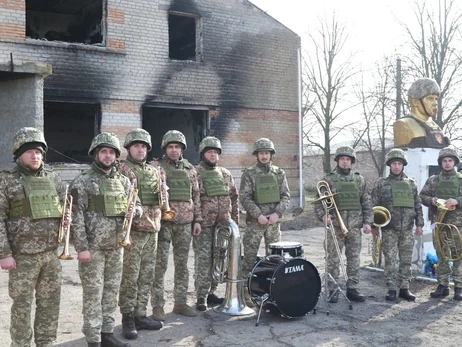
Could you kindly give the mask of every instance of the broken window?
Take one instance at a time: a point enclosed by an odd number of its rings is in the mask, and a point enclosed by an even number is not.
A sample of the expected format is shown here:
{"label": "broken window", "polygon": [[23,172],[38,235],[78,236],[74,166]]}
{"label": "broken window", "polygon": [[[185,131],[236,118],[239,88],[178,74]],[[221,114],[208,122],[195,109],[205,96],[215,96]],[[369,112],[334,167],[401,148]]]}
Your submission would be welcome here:
{"label": "broken window", "polygon": [[88,156],[88,151],[93,138],[99,132],[101,121],[101,109],[99,104],[72,103],[62,102],[44,102],[44,130],[45,138],[49,147],[46,157],[46,162],[85,163],[92,163],[93,157]]}
{"label": "broken window", "polygon": [[103,0],[26,0],[26,36],[35,39],[50,41],[55,41],[74,42],[88,44],[102,45],[103,41]]}
{"label": "broken window", "polygon": [[164,152],[161,148],[161,141],[164,134],[169,130],[176,130],[180,131],[186,136],[187,148],[183,155],[192,163],[197,165],[200,161],[200,157],[198,153],[199,144],[205,135],[206,130],[207,110],[202,110],[180,109],[144,106],[142,109],[142,127],[151,134],[152,140],[152,151],[148,153],[148,159],[157,158],[163,156]]}
{"label": "broken window", "polygon": [[169,30],[169,59],[182,60],[201,61],[201,40],[202,36],[201,23],[201,19],[194,16],[174,14],[170,13],[168,18]]}

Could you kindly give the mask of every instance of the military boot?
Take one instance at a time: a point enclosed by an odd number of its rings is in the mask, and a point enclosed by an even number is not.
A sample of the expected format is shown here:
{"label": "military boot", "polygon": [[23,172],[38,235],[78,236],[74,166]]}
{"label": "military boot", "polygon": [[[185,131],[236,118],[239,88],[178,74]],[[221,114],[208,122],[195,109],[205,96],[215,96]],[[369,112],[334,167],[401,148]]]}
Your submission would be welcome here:
{"label": "military boot", "polygon": [[399,297],[404,299],[408,301],[415,301],[416,298],[414,294],[410,292],[411,291],[407,288],[401,288],[399,292]]}
{"label": "military boot", "polygon": [[135,326],[137,330],[144,330],[142,329],[149,330],[158,330],[162,328],[163,326],[162,322],[153,319],[149,317],[143,316],[135,316],[134,319]]}
{"label": "military boot", "polygon": [[454,295],[453,299],[458,301],[462,300],[462,288],[460,287],[455,287],[454,290]]}
{"label": "military boot", "polygon": [[101,347],[131,347],[130,344],[122,342],[115,337],[113,333],[101,333]]}
{"label": "military boot", "polygon": [[356,289],[347,288],[347,292],[346,294],[347,298],[351,301],[358,302],[362,302],[366,301],[366,297],[364,295],[360,294],[358,290]]}
{"label": "military boot", "polygon": [[449,295],[449,288],[446,286],[439,284],[435,291],[431,292],[430,295],[433,298],[438,298],[445,297]]}
{"label": "military boot", "polygon": [[131,313],[123,313],[122,316],[122,323],[123,335],[125,338],[130,340],[137,339],[138,335],[135,325],[134,319],[133,312],[129,312]]}
{"label": "military boot", "polygon": [[207,306],[205,300],[206,302],[205,298],[198,298],[196,304],[196,309],[199,311],[205,311],[207,310]]}
{"label": "military boot", "polygon": [[197,314],[189,305],[185,304],[174,304],[173,311],[175,313],[183,315],[189,317],[196,317],[197,315]]}
{"label": "military boot", "polygon": [[329,303],[337,303],[339,298],[339,292],[338,290],[334,291],[335,290],[330,290],[329,293]]}
{"label": "military boot", "polygon": [[[396,290],[388,290],[388,291],[385,298],[386,298],[387,301],[395,301],[396,299]],[[400,293],[401,295],[401,290]]]}
{"label": "military boot", "polygon": [[164,321],[166,320],[166,316],[163,307],[154,307],[153,310],[152,318],[157,321]]}
{"label": "military boot", "polygon": [[224,298],[220,298],[218,297],[213,293],[212,293],[207,296],[207,304],[211,306],[222,304],[224,300]]}

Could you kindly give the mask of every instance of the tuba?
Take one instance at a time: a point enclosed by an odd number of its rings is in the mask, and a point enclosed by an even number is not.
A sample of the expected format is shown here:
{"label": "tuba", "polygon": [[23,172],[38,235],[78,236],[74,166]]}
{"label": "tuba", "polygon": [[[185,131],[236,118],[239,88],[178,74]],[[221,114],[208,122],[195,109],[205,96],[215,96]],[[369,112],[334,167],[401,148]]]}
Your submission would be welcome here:
{"label": "tuba", "polygon": [[442,256],[445,260],[454,262],[462,259],[462,237],[459,230],[455,225],[443,223],[446,213],[455,209],[455,205],[449,208],[445,207],[446,200],[438,198],[435,204],[437,207],[437,213],[432,234],[434,246],[438,254]]}
{"label": "tuba", "polygon": [[213,246],[213,258],[212,275],[213,279],[221,283],[226,280],[226,294],[223,303],[218,307],[214,308],[215,311],[233,316],[238,316],[252,314],[254,310],[246,306],[243,296],[243,285],[241,265],[241,249],[239,228],[235,222],[231,219],[221,219],[217,224],[214,231]]}
{"label": "tuba", "polygon": [[176,214],[174,211],[170,209],[169,200],[169,196],[168,192],[169,188],[166,183],[163,183],[161,188],[160,191],[160,204],[162,208],[162,214],[161,219],[166,221],[170,221],[173,220]]}
{"label": "tuba", "polygon": [[312,203],[316,203],[321,202],[326,212],[328,219],[329,217],[328,211],[333,210],[340,228],[341,232],[344,237],[351,235],[351,231],[348,231],[342,219],[339,211],[335,202],[334,195],[331,191],[328,182],[322,180],[317,183],[317,189],[319,198]]}
{"label": "tuba", "polygon": [[373,235],[372,244],[372,258],[374,266],[380,266],[382,262],[382,256],[381,233],[381,228],[389,224],[391,220],[391,215],[390,211],[386,208],[382,206],[373,206],[373,216],[374,218],[373,225],[378,228],[379,236]]}
{"label": "tuba", "polygon": [[64,205],[62,211],[62,218],[59,229],[58,238],[58,243],[61,243],[65,236],[63,252],[58,258],[64,260],[71,260],[74,258],[70,254],[69,250],[70,236],[70,227],[72,220],[72,212],[73,196],[68,193],[69,185],[66,185]]}
{"label": "tuba", "polygon": [[124,240],[120,241],[120,245],[127,248],[132,246],[130,235],[131,228],[135,212],[136,201],[138,194],[138,190],[133,183],[130,189],[128,198],[127,203],[127,210],[125,215],[124,222],[122,227],[122,231],[125,235]]}

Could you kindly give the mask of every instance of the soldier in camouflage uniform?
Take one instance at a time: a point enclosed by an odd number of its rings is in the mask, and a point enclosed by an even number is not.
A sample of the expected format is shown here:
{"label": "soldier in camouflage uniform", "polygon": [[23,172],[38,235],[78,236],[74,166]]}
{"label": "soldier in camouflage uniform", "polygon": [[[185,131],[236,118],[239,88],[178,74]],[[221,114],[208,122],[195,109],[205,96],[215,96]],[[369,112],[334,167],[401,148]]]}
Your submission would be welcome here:
{"label": "soldier in camouflage uniform", "polygon": [[[406,175],[403,171],[408,162],[404,151],[400,149],[391,149],[386,156],[386,163],[390,168],[390,173],[388,177],[378,179],[372,191],[371,198],[373,206],[381,206],[387,208],[391,216],[390,222],[382,228],[382,248],[385,258],[385,274],[388,290],[385,300],[392,301],[396,300],[397,288],[399,288],[399,297],[413,302],[416,298],[409,290],[409,283],[411,275],[411,265],[414,242],[413,226],[416,226],[415,235],[422,236],[424,222],[422,209],[416,181]],[[373,233],[379,236],[377,229],[372,228]]]}
{"label": "soldier in camouflage uniform", "polygon": [[129,179],[138,189],[138,194],[143,210],[142,219],[133,221],[130,234],[132,241],[132,246],[124,250],[123,270],[121,287],[119,297],[119,304],[122,315],[123,334],[126,339],[136,339],[138,335],[137,331],[142,329],[155,330],[162,328],[162,323],[146,316],[146,309],[154,276],[157,245],[157,236],[160,229],[161,211],[159,203],[159,188],[162,183],[158,170],[146,162],[147,153],[152,147],[150,134],[145,129],[134,129],[126,135],[124,146],[128,152],[127,159],[121,162],[118,170]]}
{"label": "soldier in camouflage uniform", "polygon": [[[120,287],[122,272],[123,249],[120,243],[124,238],[123,224],[128,207],[127,200],[131,187],[130,180],[118,171],[116,165],[116,160],[121,154],[119,141],[115,135],[103,132],[98,135],[93,139],[88,154],[95,157],[91,167],[73,180],[70,187],[74,199],[73,208],[73,219],[71,231],[75,248],[78,253],[79,271],[83,292],[83,316],[84,324],[82,330],[89,346],[118,347],[129,347],[130,345],[119,341],[113,334],[117,304],[117,297]],[[136,206],[136,213],[138,217],[142,215],[141,206]]]}
{"label": "soldier in camouflage uniform", "polygon": [[186,148],[186,140],[183,134],[176,130],[170,130],[162,137],[161,148],[166,151],[164,156],[151,163],[160,170],[162,181],[167,184],[162,189],[164,207],[167,207],[166,198],[168,197],[171,210],[176,215],[168,220],[162,219],[158,242],[155,277],[152,289],[151,303],[153,308],[153,319],[165,321],[165,313],[163,307],[165,303],[164,296],[164,278],[167,267],[170,244],[172,242],[175,271],[174,276],[174,305],[173,312],[182,315],[192,317],[197,315],[194,309],[187,305],[187,293],[189,278],[187,263],[192,235],[197,236],[201,233],[202,216],[200,206],[200,196],[196,169],[181,155]]}
{"label": "soldier in camouflage uniform", "polygon": [[57,335],[61,282],[61,266],[57,254],[59,228],[62,215],[62,203],[65,189],[59,177],[44,167],[43,158],[48,148],[42,132],[34,128],[25,127],[18,130],[13,139],[13,153],[16,165],[13,169],[0,173],[0,268],[9,271],[9,294],[12,299],[10,331],[12,343],[11,347],[20,347],[31,346],[32,333],[31,320],[31,309],[35,290],[36,307],[34,327],[35,343],[37,347],[51,346]]}
{"label": "soldier in camouflage uniform", "polygon": [[221,304],[224,298],[219,298],[213,293],[217,288],[218,282],[212,279],[212,272],[213,255],[212,250],[214,231],[217,222],[221,219],[225,218],[232,219],[238,224],[239,220],[238,199],[238,195],[232,175],[227,169],[216,165],[222,152],[221,142],[218,138],[209,136],[203,139],[199,145],[199,153],[201,156],[201,162],[197,167],[199,185],[203,220],[201,233],[193,238],[193,247],[195,255],[195,284],[197,296],[196,308],[200,311],[205,311],[208,305]]}
{"label": "soldier in camouflage uniform", "polygon": [[[341,253],[344,246],[347,260],[346,270],[348,279],[346,284],[347,288],[347,296],[349,300],[359,302],[364,302],[366,298],[358,291],[359,275],[360,270],[361,232],[361,227],[367,235],[370,233],[373,220],[372,206],[370,196],[367,190],[365,179],[358,172],[353,173],[351,169],[356,159],[356,154],[353,148],[347,145],[337,148],[334,159],[337,163],[336,168],[324,178],[334,195],[336,205],[347,230],[352,234],[345,237],[340,229],[338,221],[332,208],[327,217],[322,204],[315,204],[315,212],[318,218],[329,225],[333,224],[334,230]],[[327,270],[337,282],[340,274],[339,269],[339,255],[336,250],[331,233],[327,233]],[[338,302],[338,296],[339,292],[333,288],[333,283],[329,283],[330,291],[330,302],[334,303]]]}
{"label": "soldier in camouflage uniform", "polygon": [[[243,237],[244,257],[242,266],[243,278],[246,280],[256,260],[258,251],[262,237],[264,237],[266,250],[269,254],[269,244],[280,241],[281,237],[279,220],[286,210],[290,203],[290,192],[285,172],[272,164],[272,160],[276,152],[272,141],[266,138],[260,138],[254,144],[252,154],[256,156],[258,162],[253,166],[243,170],[240,187],[240,201],[246,212],[246,230]],[[250,308],[255,306],[249,297],[248,288],[244,288],[244,296],[246,303]]]}
{"label": "soldier in camouflage uniform", "polygon": [[[438,222],[455,225],[461,232],[462,228],[462,174],[456,172],[455,167],[460,161],[459,156],[453,147],[446,147],[439,152],[438,163],[441,169],[441,172],[428,178],[420,193],[420,197],[423,205],[431,208],[431,215],[432,223],[435,222],[437,211],[436,203],[438,199],[445,199],[445,208],[453,208],[453,210],[448,210],[443,221]],[[437,275],[438,287],[430,294],[432,298],[441,298],[449,295],[449,280],[451,273],[450,263],[437,251],[438,262]],[[454,300],[462,300],[462,260],[453,262],[452,274],[454,283]]]}

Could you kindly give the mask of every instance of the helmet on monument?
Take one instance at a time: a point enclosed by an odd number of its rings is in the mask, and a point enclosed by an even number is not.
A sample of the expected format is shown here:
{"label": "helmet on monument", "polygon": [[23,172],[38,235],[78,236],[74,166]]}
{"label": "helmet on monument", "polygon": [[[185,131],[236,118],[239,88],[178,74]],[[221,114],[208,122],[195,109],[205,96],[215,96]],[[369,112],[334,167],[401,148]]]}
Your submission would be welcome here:
{"label": "helmet on monument", "polygon": [[113,148],[116,152],[117,157],[119,157],[121,153],[121,150],[119,141],[115,134],[106,132],[103,132],[97,135],[96,135],[92,141],[88,154],[90,156],[94,155],[95,150],[99,147],[106,147]]}
{"label": "helmet on monument", "polygon": [[175,130],[168,130],[164,135],[162,139],[161,145],[161,149],[165,149],[169,143],[179,143],[183,145],[183,150],[186,150],[187,146],[186,139],[184,135],[184,134],[179,131]]}
{"label": "helmet on monument", "polygon": [[412,84],[408,91],[408,98],[412,98],[419,99],[423,98],[429,95],[440,95],[440,88],[436,81],[432,79],[428,78],[421,78],[412,83]]}
{"label": "helmet on monument", "polygon": [[207,136],[200,142],[199,147],[199,154],[202,155],[205,150],[208,149],[215,149],[221,156],[222,150],[221,143],[219,139],[215,137],[211,136]]}
{"label": "helmet on monument", "polygon": [[405,166],[408,164],[407,157],[405,153],[402,149],[396,148],[395,149],[391,149],[386,155],[386,165],[389,166],[390,166],[393,161],[395,161],[400,160],[403,164]]}
{"label": "helmet on monument", "polygon": [[456,166],[460,161],[457,151],[452,147],[446,147],[442,149],[441,149],[438,156],[438,163],[441,168],[443,158],[448,157],[452,157],[454,160]]}
{"label": "helmet on monument", "polygon": [[146,144],[149,152],[152,149],[151,136],[146,130],[140,128],[136,128],[127,133],[123,146],[128,150],[131,145],[135,142],[142,142]]}
{"label": "helmet on monument", "polygon": [[253,146],[253,150],[252,154],[255,155],[256,155],[257,152],[262,151],[267,151],[273,153],[271,154],[275,154],[276,153],[274,145],[272,141],[267,138],[259,138],[261,139],[257,139]]}
{"label": "helmet on monument", "polygon": [[12,154],[18,157],[22,154],[29,149],[38,148],[42,148],[42,154],[47,152],[48,148],[47,144],[45,140],[43,132],[35,128],[31,127],[23,127],[17,131],[13,138]]}
{"label": "helmet on monument", "polygon": [[354,164],[356,160],[356,154],[354,149],[350,146],[342,146],[336,149],[334,161],[337,162],[341,156],[347,156],[351,158],[351,163]]}

